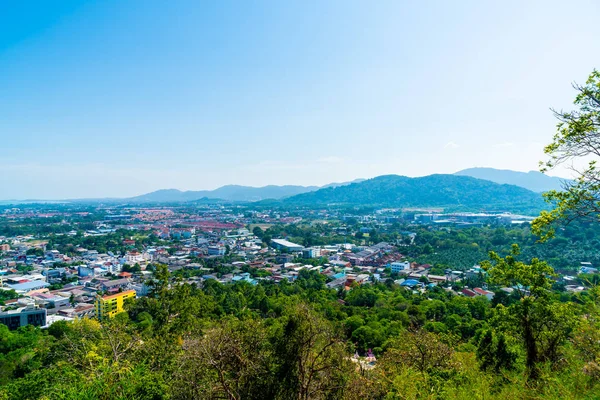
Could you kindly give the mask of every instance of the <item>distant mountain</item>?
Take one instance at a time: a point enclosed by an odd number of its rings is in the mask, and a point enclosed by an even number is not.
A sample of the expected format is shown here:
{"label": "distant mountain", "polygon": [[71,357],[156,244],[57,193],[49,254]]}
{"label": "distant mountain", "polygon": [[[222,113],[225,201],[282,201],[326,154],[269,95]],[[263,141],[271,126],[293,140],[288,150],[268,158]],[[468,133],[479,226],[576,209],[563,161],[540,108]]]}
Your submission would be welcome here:
{"label": "distant mountain", "polygon": [[287,196],[291,196],[313,190],[317,190],[319,187],[287,186],[280,186],[250,187],[234,185],[227,185],[211,191],[207,190],[197,191],[182,191],[175,189],[164,189],[127,199],[128,201],[139,202],[183,202],[194,201],[205,198],[208,199],[220,199],[230,201],[251,202],[266,199],[280,199]]}
{"label": "distant mountain", "polygon": [[503,170],[491,168],[469,168],[455,173],[455,175],[467,176],[490,181],[501,184],[509,184],[519,186],[535,192],[543,192],[553,190],[561,190],[564,182],[568,180],[556,177],[552,177],[544,174],[537,171],[523,172],[508,170]]}
{"label": "distant mountain", "polygon": [[544,204],[539,194],[513,185],[503,185],[488,181],[465,176],[451,175],[433,175],[415,178],[395,175],[385,175],[361,182],[334,188],[324,188],[314,192],[300,194],[283,200],[283,204],[294,205],[319,205],[336,204],[359,205],[372,205],[396,207],[436,207],[480,209],[499,209],[513,211],[529,209],[533,210],[542,208]]}
{"label": "distant mountain", "polygon": [[[282,186],[272,185],[261,187],[254,187],[235,185],[227,185],[213,190],[191,191],[182,191],[175,189],[164,189],[145,194],[127,199],[127,201],[144,203],[145,202],[182,202],[195,201],[201,199],[219,199],[227,201],[251,202],[269,199],[274,199],[276,200],[318,190],[321,187],[315,186],[308,186],[286,185]],[[358,179],[352,182],[336,183],[323,186],[325,187],[339,187],[361,181]]]}

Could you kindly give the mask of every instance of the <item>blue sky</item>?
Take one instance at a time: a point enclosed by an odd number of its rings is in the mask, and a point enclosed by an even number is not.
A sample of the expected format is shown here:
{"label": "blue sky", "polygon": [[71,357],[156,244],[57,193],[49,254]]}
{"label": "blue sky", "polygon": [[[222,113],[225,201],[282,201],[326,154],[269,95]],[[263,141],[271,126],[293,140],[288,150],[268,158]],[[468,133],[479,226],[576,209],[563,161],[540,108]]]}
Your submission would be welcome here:
{"label": "blue sky", "polygon": [[574,95],[570,83],[583,82],[593,68],[600,68],[600,43],[597,32],[600,4],[595,1],[455,1],[215,1],[48,1],[0,1],[0,199],[130,196],[162,188],[211,189],[226,184],[264,185],[269,184],[317,185],[393,173],[411,176],[453,172],[473,165],[520,170],[536,169],[544,145],[550,141],[556,124],[548,108],[569,108]]}

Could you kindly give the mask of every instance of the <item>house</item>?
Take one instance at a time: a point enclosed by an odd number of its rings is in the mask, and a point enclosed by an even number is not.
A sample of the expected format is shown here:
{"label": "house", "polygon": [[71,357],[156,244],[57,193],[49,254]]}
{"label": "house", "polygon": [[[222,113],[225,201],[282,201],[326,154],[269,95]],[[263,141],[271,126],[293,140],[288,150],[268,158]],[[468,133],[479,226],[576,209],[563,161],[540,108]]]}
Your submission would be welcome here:
{"label": "house", "polygon": [[327,287],[330,288],[337,288],[343,286],[346,282],[346,277],[344,276],[340,278],[338,278],[326,284]]}
{"label": "house", "polygon": [[443,283],[444,283],[447,281],[447,277],[446,276],[434,275],[427,275],[427,279],[428,278],[430,282],[438,284]]}
{"label": "house", "polygon": [[343,267],[341,268],[351,267],[352,265],[350,262],[341,260],[331,260],[330,259],[329,264],[335,267]]}
{"label": "house", "polygon": [[467,279],[469,279],[476,278],[482,275],[484,276],[488,273],[479,266],[475,266],[466,271],[465,275]]}
{"label": "house", "polygon": [[86,317],[90,318],[95,316],[95,306],[92,304],[79,304],[75,307],[71,308],[64,308],[58,311],[58,314],[71,318],[81,318]]}
{"label": "house", "polygon": [[483,296],[484,296],[488,298],[488,300],[492,300],[494,296],[494,292],[480,288],[475,288],[472,290],[478,294],[476,295]]}
{"label": "house", "polygon": [[130,280],[128,278],[125,278],[121,279],[105,281],[100,284],[100,289],[105,290],[122,289],[126,287],[130,284]]}
{"label": "house", "polygon": [[360,275],[356,276],[355,281],[356,283],[361,284],[368,282],[369,276],[368,274],[358,274]]}

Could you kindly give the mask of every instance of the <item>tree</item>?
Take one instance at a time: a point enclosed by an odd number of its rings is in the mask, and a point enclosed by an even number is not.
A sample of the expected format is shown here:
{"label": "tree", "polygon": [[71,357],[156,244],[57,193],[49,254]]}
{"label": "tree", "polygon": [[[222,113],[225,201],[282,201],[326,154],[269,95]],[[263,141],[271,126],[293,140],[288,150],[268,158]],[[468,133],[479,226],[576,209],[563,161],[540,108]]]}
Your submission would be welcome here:
{"label": "tree", "polygon": [[264,232],[262,228],[258,226],[255,226],[252,231],[255,236],[259,238],[262,238],[264,234]]}
{"label": "tree", "polygon": [[547,263],[534,258],[529,265],[517,260],[520,251],[517,245],[513,245],[511,254],[503,258],[493,252],[490,253],[490,261],[483,262],[482,267],[489,273],[489,281],[494,284],[511,287],[518,293],[520,301],[515,302],[508,306],[500,304],[496,306],[492,324],[496,326],[498,330],[514,334],[521,342],[524,348],[529,379],[536,380],[539,375],[539,364],[546,361],[553,362],[558,361],[560,346],[570,337],[575,321],[570,304],[557,302],[553,297],[551,289],[555,272]]}
{"label": "tree", "polygon": [[178,367],[175,374],[175,398],[188,399],[223,398],[231,400],[272,398],[275,388],[271,366],[271,353],[267,348],[269,344],[266,330],[261,322],[251,321],[225,320],[210,329],[201,337],[188,337],[183,344],[184,351],[178,359]]}
{"label": "tree", "polygon": [[[427,331],[418,329],[413,331],[406,331],[399,337],[391,341],[387,350],[381,361],[383,369],[402,367],[410,367],[415,369],[424,374],[438,370],[444,370],[451,367],[453,351],[451,347],[441,341],[438,335]],[[394,371],[392,375],[397,375],[399,371]]]}
{"label": "tree", "polygon": [[[550,159],[541,163],[542,173],[559,165],[565,165],[576,174],[576,180],[565,183],[564,191],[550,191],[544,195],[547,201],[554,204],[555,208],[550,211],[543,211],[537,219],[532,223],[532,230],[545,240],[555,235],[555,224],[562,220],[568,222],[578,219],[597,221],[600,215],[600,172],[596,163],[600,157],[600,72],[594,69],[584,85],[573,84],[578,93],[574,102],[576,109],[571,111],[559,111],[553,110],[555,116],[558,120],[557,129],[552,141],[543,151]],[[585,167],[577,167],[574,163],[585,157],[588,161]]]}
{"label": "tree", "polygon": [[281,329],[275,340],[274,354],[277,359],[276,376],[279,386],[280,395],[276,398],[294,398],[300,400],[316,399],[339,398],[343,390],[351,367],[345,354],[343,342],[333,329],[330,323],[318,315],[307,304],[298,304],[290,309]]}
{"label": "tree", "polygon": [[518,355],[510,349],[503,334],[495,334],[492,329],[487,329],[480,339],[477,351],[477,358],[479,359],[480,367],[483,371],[491,370],[498,372],[503,369],[512,369]]}

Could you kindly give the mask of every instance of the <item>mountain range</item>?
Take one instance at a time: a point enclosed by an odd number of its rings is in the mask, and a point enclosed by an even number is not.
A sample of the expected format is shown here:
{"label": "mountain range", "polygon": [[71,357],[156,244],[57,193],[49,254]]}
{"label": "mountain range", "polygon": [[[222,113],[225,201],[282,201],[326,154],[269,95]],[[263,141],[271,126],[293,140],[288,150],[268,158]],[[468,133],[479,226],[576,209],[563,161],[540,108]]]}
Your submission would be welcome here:
{"label": "mountain range", "polygon": [[188,191],[182,191],[175,189],[166,189],[160,190],[134,197],[125,200],[133,202],[180,202],[195,201],[203,199],[218,199],[227,201],[252,202],[268,199],[280,199],[325,188],[342,186],[363,181],[362,179],[358,179],[351,182],[333,183],[320,187],[316,186],[283,185],[283,186],[270,185],[262,187],[253,187],[237,185],[228,185],[220,187],[214,190]]}
{"label": "mountain range", "polygon": [[[544,207],[540,192],[561,188],[565,180],[532,171],[528,173],[508,170],[500,170],[489,168],[470,168],[450,175],[438,174],[415,178],[396,175],[379,176],[368,180],[358,179],[351,182],[333,183],[323,186],[302,186],[294,185],[254,187],[235,185],[226,185],[214,190],[184,191],[173,189],[165,189],[129,198],[64,200],[67,202],[153,203],[206,202],[224,201],[229,202],[270,202],[281,205],[320,206],[329,204],[362,205],[374,205],[396,207],[439,207],[459,209],[475,209],[488,210],[496,208],[513,211],[524,210],[538,210]],[[29,200],[25,202],[45,202],[42,200]]]}
{"label": "mountain range", "polygon": [[303,206],[314,205],[372,205],[392,207],[439,207],[459,209],[500,209],[509,211],[538,210],[542,208],[544,204],[540,195],[524,188],[513,185],[500,184],[467,176],[435,174],[423,177],[413,178],[396,175],[386,175],[340,187],[324,188],[317,191],[300,194],[282,200],[282,204]]}
{"label": "mountain range", "polygon": [[501,184],[509,184],[519,186],[535,192],[544,192],[552,190],[561,190],[564,184],[570,181],[562,178],[549,176],[537,171],[522,172],[509,170],[505,170],[490,168],[469,168],[455,173],[455,175],[467,176],[490,181]]}

